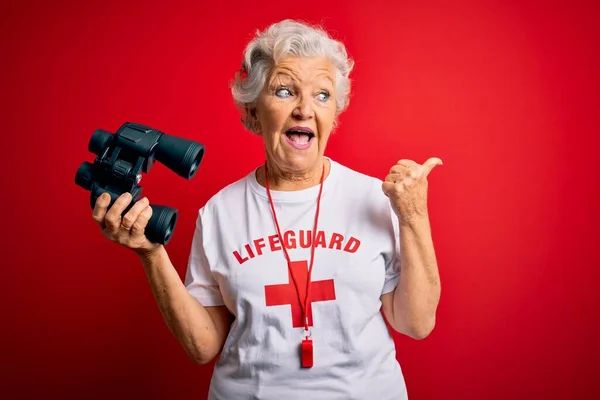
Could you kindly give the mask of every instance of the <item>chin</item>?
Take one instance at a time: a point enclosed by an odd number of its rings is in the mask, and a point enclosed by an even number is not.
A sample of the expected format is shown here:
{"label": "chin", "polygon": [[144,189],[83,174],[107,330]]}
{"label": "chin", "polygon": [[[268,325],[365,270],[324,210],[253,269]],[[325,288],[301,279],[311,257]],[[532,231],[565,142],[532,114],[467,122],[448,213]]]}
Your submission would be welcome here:
{"label": "chin", "polygon": [[311,169],[315,165],[318,160],[318,155],[314,154],[288,154],[285,158],[286,163],[289,169],[300,171]]}

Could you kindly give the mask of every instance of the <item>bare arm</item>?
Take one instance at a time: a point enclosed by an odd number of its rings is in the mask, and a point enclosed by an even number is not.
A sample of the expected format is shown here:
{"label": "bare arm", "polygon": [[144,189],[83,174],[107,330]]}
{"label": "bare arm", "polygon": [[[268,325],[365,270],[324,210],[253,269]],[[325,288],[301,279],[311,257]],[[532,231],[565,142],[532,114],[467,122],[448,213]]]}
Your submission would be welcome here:
{"label": "bare arm", "polygon": [[436,320],[436,314],[441,292],[439,272],[432,238],[429,214],[427,209],[428,175],[435,166],[442,165],[441,159],[432,156],[422,166],[413,160],[401,159],[392,167],[381,187],[389,200],[399,225],[398,242],[400,250],[401,264],[399,281],[395,290],[382,296],[383,309],[386,317],[395,330],[416,339],[422,339],[428,336],[434,328]]}
{"label": "bare arm", "polygon": [[441,290],[439,273],[430,228],[429,218],[425,217],[414,220],[411,224],[400,223],[401,272],[398,284],[395,290],[382,296],[383,309],[386,317],[394,329],[415,339],[422,339],[428,336],[435,326],[436,312],[440,297]]}
{"label": "bare arm", "polygon": [[208,363],[220,352],[227,337],[232,320],[232,316],[225,306],[205,307],[190,295],[171,262],[165,248],[161,246],[149,254],[140,255],[154,297],[165,322],[169,329],[181,344],[189,357],[196,362],[202,364]]}
{"label": "bare arm", "polygon": [[152,208],[147,197],[137,201],[123,217],[121,215],[132,200],[130,193],[123,193],[110,207],[110,196],[106,192],[97,198],[92,216],[101,229],[104,236],[117,243],[134,251],[141,258],[154,297],[167,326],[181,344],[190,358],[200,364],[209,363],[220,351],[228,334],[232,318],[225,306],[205,307],[190,295],[171,262],[164,246],[149,241],[144,234],[146,226],[152,215]]}

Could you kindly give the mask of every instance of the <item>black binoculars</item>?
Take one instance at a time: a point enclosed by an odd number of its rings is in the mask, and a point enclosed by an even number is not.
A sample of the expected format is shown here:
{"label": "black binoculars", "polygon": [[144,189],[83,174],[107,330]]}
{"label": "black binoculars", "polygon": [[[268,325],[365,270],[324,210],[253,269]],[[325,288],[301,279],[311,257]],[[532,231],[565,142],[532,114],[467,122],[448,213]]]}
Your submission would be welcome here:
{"label": "black binoculars", "polygon": [[[195,175],[203,158],[205,150],[204,145],[194,141],[166,134],[153,128],[136,123],[126,122],[114,133],[98,129],[94,131],[88,145],[88,150],[97,155],[93,163],[83,162],[76,172],[75,181],[77,185],[91,192],[90,205],[94,208],[97,198],[106,191],[111,197],[109,208],[122,193],[129,192],[133,199],[123,213],[127,213],[142,196],[142,189],[139,185],[142,178],[142,172],[149,173],[155,161],[159,162],[180,176],[189,180]],[[176,209],[162,205],[151,204],[152,215],[145,229],[145,235],[152,243],[168,244],[173,234],[179,213]]]}

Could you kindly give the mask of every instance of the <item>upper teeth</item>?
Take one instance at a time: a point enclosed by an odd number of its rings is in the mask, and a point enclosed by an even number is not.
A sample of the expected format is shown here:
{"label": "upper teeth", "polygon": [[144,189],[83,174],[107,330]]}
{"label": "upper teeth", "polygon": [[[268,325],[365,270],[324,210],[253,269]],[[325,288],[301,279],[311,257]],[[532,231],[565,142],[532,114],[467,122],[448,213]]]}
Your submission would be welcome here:
{"label": "upper teeth", "polygon": [[291,130],[287,132],[289,133],[304,134],[311,135],[312,133],[307,131],[297,130]]}

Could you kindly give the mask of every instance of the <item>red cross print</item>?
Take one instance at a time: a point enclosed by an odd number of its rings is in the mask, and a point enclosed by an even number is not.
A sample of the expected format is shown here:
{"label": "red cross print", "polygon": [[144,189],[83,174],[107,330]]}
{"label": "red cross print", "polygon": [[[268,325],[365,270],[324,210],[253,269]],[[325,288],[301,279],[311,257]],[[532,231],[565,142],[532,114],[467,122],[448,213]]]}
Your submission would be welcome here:
{"label": "red cross print", "polygon": [[[290,305],[292,312],[292,319],[293,327],[298,328],[305,327],[302,318],[302,310],[300,300],[304,302],[306,294],[306,286],[308,278],[308,264],[306,260],[301,261],[292,261],[288,272],[288,283],[284,284],[266,285],[265,290],[266,306]],[[313,327],[312,312],[312,302],[336,300],[333,278],[328,280],[311,281],[310,290],[307,308],[308,325]],[[298,295],[291,275],[290,270],[300,290],[300,298]]]}

